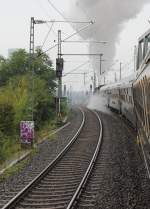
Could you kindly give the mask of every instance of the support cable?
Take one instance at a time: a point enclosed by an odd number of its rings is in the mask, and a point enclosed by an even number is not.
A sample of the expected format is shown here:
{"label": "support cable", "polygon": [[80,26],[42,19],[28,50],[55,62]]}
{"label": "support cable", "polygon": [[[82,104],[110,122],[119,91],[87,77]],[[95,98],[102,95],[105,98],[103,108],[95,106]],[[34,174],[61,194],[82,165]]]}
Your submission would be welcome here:
{"label": "support cable", "polygon": [[[89,27],[89,24],[81,28],[75,32],[64,39],[61,41],[63,42],[69,39],[75,35],[79,33]],[[56,44],[52,46],[43,52],[44,53],[48,52],[49,51],[58,46],[58,44]],[[94,23],[92,22],[90,22],[90,25]]]}
{"label": "support cable", "polygon": [[88,61],[87,61],[82,64],[78,66],[72,70],[62,76],[64,77],[73,72],[84,66],[90,62]]}
{"label": "support cable", "polygon": [[54,23],[54,21],[49,29],[48,33],[47,33],[45,38],[41,47],[41,50],[43,48],[50,34],[50,33],[52,30]]}
{"label": "support cable", "polygon": [[67,18],[62,14],[63,13],[59,11],[53,3],[49,0],[48,1],[48,2],[55,11],[65,20],[67,20]]}

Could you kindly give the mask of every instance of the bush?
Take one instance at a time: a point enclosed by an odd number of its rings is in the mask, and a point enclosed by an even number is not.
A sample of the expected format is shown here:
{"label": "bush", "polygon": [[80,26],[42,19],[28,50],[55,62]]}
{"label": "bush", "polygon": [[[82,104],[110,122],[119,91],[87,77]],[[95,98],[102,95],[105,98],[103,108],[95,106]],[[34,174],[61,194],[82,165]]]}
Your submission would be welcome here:
{"label": "bush", "polygon": [[14,131],[14,114],[15,116],[14,110],[12,105],[8,103],[3,103],[1,100],[0,102],[0,132],[1,132],[6,135],[9,135],[13,133]]}
{"label": "bush", "polygon": [[7,136],[1,132],[0,133],[0,163],[4,162],[5,160],[10,158],[12,155],[13,154],[19,151],[20,151],[20,147],[18,139],[15,135],[11,136]]}
{"label": "bush", "polygon": [[5,159],[4,145],[6,137],[4,135],[0,130],[0,162],[4,161]]}
{"label": "bush", "polygon": [[[10,156],[13,153],[17,152],[19,145],[18,141],[19,135],[19,127],[20,121],[25,120],[31,120],[32,112],[33,110],[34,116],[35,126],[38,130],[42,128],[46,124],[50,121],[54,120],[55,116],[55,108],[54,97],[56,85],[55,78],[55,71],[53,70],[52,63],[49,57],[44,53],[40,51],[36,51],[35,55],[39,53],[42,55],[38,56],[35,56],[33,60],[29,69],[29,54],[25,50],[21,49],[12,54],[8,59],[4,59],[0,56],[0,60],[2,60],[0,67],[0,161],[4,160]],[[33,69],[34,71],[34,77],[31,76]],[[34,104],[32,106],[32,100]]]}

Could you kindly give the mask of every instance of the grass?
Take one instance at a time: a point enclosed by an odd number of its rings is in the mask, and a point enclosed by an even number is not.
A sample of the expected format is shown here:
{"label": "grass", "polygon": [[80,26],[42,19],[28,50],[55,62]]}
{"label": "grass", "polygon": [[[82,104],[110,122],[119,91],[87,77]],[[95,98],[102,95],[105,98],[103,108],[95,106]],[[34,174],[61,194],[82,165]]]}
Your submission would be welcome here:
{"label": "grass", "polygon": [[[5,145],[3,147],[3,152],[0,153],[3,154],[3,155],[0,162],[0,169],[3,169],[9,165],[12,161],[17,159],[28,152],[31,152],[29,156],[30,156],[30,160],[34,154],[35,155],[38,151],[37,147],[35,145],[34,148],[28,149],[22,149],[21,146],[19,138],[19,136],[14,136],[15,139],[12,140],[13,135],[12,137],[8,138],[7,137],[8,142],[5,141]],[[36,143],[39,143],[43,141],[46,137],[51,135],[54,130],[55,129],[56,129],[55,121],[51,121],[53,122],[47,122],[47,124],[41,128],[41,130],[37,132],[36,137]],[[3,180],[16,173],[22,169],[29,161],[28,162],[29,158],[25,159],[19,163],[16,164],[10,168],[9,168],[1,175],[0,176],[0,180],[3,179]],[[51,137],[48,139],[52,139]]]}
{"label": "grass", "polygon": [[15,153],[19,153],[21,150],[21,149],[18,138],[15,134],[14,136],[12,135],[13,136],[8,136],[4,138],[0,138],[1,141],[4,140],[2,141],[4,142],[1,142],[1,143],[0,152],[0,164],[1,164],[12,157]]}
{"label": "grass", "polygon": [[[0,148],[0,167],[6,161],[7,161],[12,158],[19,156],[21,153],[26,151],[26,150],[21,148],[20,140],[19,135],[13,135],[11,136],[4,136],[0,137],[0,143],[1,141]],[[52,133],[53,130],[56,129],[55,121],[51,121],[53,122],[47,122],[40,130],[36,132],[35,142],[38,143],[44,138]]]}
{"label": "grass", "polygon": [[[6,143],[3,149],[3,157],[0,162],[0,169],[2,169],[8,166],[13,159],[17,159],[27,152],[27,151],[31,151],[31,152],[27,158],[9,168],[1,175],[0,176],[0,181],[4,180],[18,172],[22,169],[28,164],[34,154],[35,155],[38,151],[38,150],[36,146],[34,148],[30,149],[22,149],[21,146],[19,136],[15,136],[17,135],[14,136],[10,136],[12,137],[8,138],[7,137],[8,143]],[[34,142],[39,143],[43,141],[48,138],[50,140],[54,139],[56,134],[52,135],[53,137],[50,136],[57,127],[56,119],[52,121],[48,121],[36,134],[36,138]],[[69,113],[68,115],[69,117],[73,117],[72,113]],[[13,137],[15,138],[12,140]]]}
{"label": "grass", "polygon": [[39,149],[36,148],[32,149],[28,156],[29,157],[27,157],[24,159],[20,161],[11,167],[7,169],[4,173],[0,175],[0,182],[1,182],[7,179],[11,176],[17,173],[23,169],[27,164],[29,164],[33,156],[33,155],[37,154],[38,150]]}
{"label": "grass", "polygon": [[11,176],[17,173],[26,166],[29,162],[29,158],[27,158],[25,159],[11,167],[7,169],[4,173],[0,175],[0,182],[1,182],[7,179]]}
{"label": "grass", "polygon": [[45,124],[40,131],[37,132],[36,139],[36,143],[39,143],[43,141],[43,139],[44,141],[46,137],[50,136],[57,127],[56,125],[56,121],[54,120],[52,121],[50,123],[50,121]]}

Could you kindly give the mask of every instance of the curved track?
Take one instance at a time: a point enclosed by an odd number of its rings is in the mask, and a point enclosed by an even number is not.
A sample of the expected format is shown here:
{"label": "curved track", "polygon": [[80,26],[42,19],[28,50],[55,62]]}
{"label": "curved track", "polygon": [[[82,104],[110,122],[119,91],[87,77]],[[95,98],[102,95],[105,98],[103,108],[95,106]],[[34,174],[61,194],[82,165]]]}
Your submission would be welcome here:
{"label": "curved track", "polygon": [[2,209],[9,209],[38,208],[53,208],[58,209],[71,208],[76,202],[89,176],[97,157],[100,148],[102,136],[102,125],[99,116],[94,112],[84,109],[84,113],[82,110],[83,120],[81,125],[77,132],[70,142],[65,148],[42,173],[38,176],[26,187],[15,197],[6,205]]}

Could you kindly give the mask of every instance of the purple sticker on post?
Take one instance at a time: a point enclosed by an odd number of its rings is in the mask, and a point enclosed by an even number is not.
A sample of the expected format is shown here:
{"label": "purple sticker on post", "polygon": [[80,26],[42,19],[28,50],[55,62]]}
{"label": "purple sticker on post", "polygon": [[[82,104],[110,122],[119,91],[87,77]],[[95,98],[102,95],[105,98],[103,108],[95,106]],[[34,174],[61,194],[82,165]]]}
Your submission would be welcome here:
{"label": "purple sticker on post", "polygon": [[21,121],[20,124],[20,133],[21,143],[26,144],[31,144],[32,140],[33,142],[34,134],[34,121]]}

